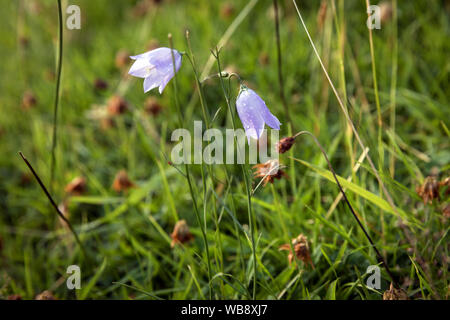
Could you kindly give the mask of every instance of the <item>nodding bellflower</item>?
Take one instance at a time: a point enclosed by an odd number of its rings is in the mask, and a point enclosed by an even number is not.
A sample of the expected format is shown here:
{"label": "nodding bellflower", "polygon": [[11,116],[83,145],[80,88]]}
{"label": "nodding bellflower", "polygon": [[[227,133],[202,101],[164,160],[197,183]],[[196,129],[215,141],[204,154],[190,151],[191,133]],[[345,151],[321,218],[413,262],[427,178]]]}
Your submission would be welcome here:
{"label": "nodding bellflower", "polygon": [[143,84],[145,93],[159,86],[159,93],[161,94],[169,81],[174,77],[175,73],[174,74],[173,59],[175,62],[175,69],[177,73],[181,65],[182,57],[181,53],[174,49],[172,58],[171,48],[161,47],[136,56],[130,56],[131,59],[135,60],[128,73],[133,76],[145,79]]}
{"label": "nodding bellflower", "polygon": [[269,110],[265,103],[255,92],[241,83],[240,91],[236,101],[236,105],[237,111],[246,133],[249,143],[251,138],[259,140],[263,132],[265,124],[274,129],[280,130],[280,122]]}

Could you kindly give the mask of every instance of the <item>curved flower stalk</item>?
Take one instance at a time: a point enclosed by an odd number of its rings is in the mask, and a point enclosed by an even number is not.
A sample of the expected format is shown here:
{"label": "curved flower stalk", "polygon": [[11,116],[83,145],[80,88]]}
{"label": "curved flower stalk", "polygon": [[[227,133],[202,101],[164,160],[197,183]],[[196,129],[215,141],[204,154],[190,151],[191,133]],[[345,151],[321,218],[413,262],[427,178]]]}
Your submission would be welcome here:
{"label": "curved flower stalk", "polygon": [[242,123],[249,142],[250,144],[250,138],[258,140],[261,136],[263,132],[265,124],[274,129],[280,130],[280,121],[271,113],[263,100],[251,89],[242,84],[241,85],[239,94],[236,101],[236,108],[240,119]]}
{"label": "curved flower stalk", "polygon": [[387,273],[390,277],[393,283],[396,288],[400,288],[388,265],[385,260],[376,246],[374,242],[364,227],[362,223],[358,217],[349,201],[343,188],[340,183],[335,171],[331,164],[331,163],[325,150],[322,145],[316,137],[316,136],[308,131],[301,131],[293,136],[281,139],[278,144],[278,148],[281,154],[287,151],[294,145],[296,137],[303,135],[309,135],[321,151],[328,165],[329,169],[332,174],[337,186],[342,194],[344,200],[357,223],[360,228],[363,232],[365,236],[374,250],[377,257],[378,262],[383,265]]}
{"label": "curved flower stalk", "polygon": [[[130,56],[131,59],[135,60],[128,73],[133,76],[145,79],[143,85],[145,93],[159,86],[159,93],[161,94],[169,81],[174,77],[175,73],[180,69],[182,60],[182,54],[176,50],[165,47],[161,47],[136,56]],[[171,56],[173,51],[173,57]]]}

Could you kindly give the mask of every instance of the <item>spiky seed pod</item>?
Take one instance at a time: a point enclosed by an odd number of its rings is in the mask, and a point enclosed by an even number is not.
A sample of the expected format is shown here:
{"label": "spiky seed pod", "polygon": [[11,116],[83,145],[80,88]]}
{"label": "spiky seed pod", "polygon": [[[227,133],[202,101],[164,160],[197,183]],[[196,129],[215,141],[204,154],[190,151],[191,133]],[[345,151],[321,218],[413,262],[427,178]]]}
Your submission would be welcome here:
{"label": "spiky seed pod", "polygon": [[[306,265],[311,265],[312,268],[314,268],[310,254],[309,246],[308,244],[308,240],[306,236],[301,234],[291,240],[295,254],[295,258],[302,260]],[[280,250],[290,251],[288,257],[289,265],[294,261],[294,256],[291,250],[291,245],[287,243],[279,247],[279,251]]]}
{"label": "spiky seed pod", "polygon": [[439,183],[434,176],[428,176],[422,185],[416,188],[417,193],[422,199],[425,204],[427,203],[431,204],[435,198],[439,200],[440,196],[439,195],[439,189],[440,185]]}
{"label": "spiky seed pod", "polygon": [[254,173],[254,177],[257,178],[262,178],[264,182],[263,185],[264,186],[269,182],[273,183],[275,179],[280,179],[283,177],[287,177],[286,173],[281,169],[281,165],[277,159],[271,159],[273,160],[268,160],[267,162],[253,166],[252,168],[255,169]]}

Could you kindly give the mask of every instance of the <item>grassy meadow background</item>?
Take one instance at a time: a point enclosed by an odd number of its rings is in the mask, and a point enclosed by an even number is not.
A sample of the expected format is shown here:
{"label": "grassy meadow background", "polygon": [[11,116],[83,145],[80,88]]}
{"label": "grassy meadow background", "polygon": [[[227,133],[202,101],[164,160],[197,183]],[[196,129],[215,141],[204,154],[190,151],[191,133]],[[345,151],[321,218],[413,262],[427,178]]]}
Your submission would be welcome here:
{"label": "grassy meadow background", "polygon": [[[276,38],[272,1],[175,1],[131,1],[83,0],[63,1],[63,11],[71,3],[81,7],[81,30],[64,30],[64,49],[58,121],[55,176],[50,187],[55,78],[58,40],[57,0],[0,0],[0,298],[33,299],[47,289],[58,299],[251,299],[253,295],[252,245],[244,233],[248,230],[246,189],[239,165],[212,165],[215,179],[210,179],[208,169],[204,186],[200,164],[190,166],[195,199],[206,227],[212,277],[209,282],[206,252],[183,167],[173,167],[167,162],[174,143],[170,141],[171,132],[178,126],[172,82],[160,96],[156,89],[144,95],[141,80],[126,76],[131,60],[120,58],[128,54],[139,54],[157,46],[169,46],[168,33],[172,34],[175,49],[188,52],[184,31],[188,29],[199,73],[217,74],[216,61],[205,71],[212,47],[225,40],[220,56],[223,67],[238,73],[262,98],[282,123],[280,138],[305,129],[313,133],[325,148],[339,177],[352,177],[346,194],[403,288],[411,299],[448,299],[449,291],[448,190],[441,189],[440,198],[425,204],[415,190],[431,174],[441,181],[449,176],[450,150],[449,136],[450,6],[449,1],[384,1],[383,7],[397,3],[396,13],[382,17],[381,30],[372,30],[377,86],[375,90],[365,1],[298,1],[299,8],[326,67],[398,210],[391,209],[365,157],[358,161],[363,153],[352,134],[309,42],[291,1],[279,1],[284,88],[291,121],[287,119],[279,93]],[[366,288],[367,266],[377,264],[375,253],[343,202],[333,204],[340,192],[329,176],[324,158],[310,137],[300,136],[291,150],[279,157],[288,176],[258,189],[251,198],[256,224],[257,299],[381,299],[391,280],[381,266],[381,290]],[[192,129],[193,121],[203,119],[193,71],[186,58],[176,78],[185,128]],[[218,114],[211,126],[224,130],[232,126],[218,78],[203,83],[209,115]],[[67,226],[60,220],[17,152],[24,153],[71,221],[85,249],[84,255]],[[298,260],[289,265],[287,252],[278,248],[300,234],[307,236],[313,267]],[[185,219],[194,237],[191,242],[171,247],[171,234],[177,220]],[[81,290],[66,289],[67,267],[74,264],[81,267]],[[119,193],[111,186],[118,171],[125,170],[135,187]],[[86,190],[78,195],[65,192],[67,184],[77,177],[86,178]],[[123,97],[127,111],[119,114],[110,108],[113,96]],[[233,79],[230,91],[235,99],[238,86]],[[149,105],[159,104],[161,112],[149,112]]]}

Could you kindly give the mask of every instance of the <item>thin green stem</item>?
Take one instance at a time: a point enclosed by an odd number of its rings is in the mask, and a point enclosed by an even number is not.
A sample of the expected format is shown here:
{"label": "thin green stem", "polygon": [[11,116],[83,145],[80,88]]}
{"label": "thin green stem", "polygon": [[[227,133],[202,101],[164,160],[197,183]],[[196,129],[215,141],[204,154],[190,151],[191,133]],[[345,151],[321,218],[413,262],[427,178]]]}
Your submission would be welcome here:
{"label": "thin green stem", "polygon": [[[382,119],[380,102],[379,95],[378,85],[377,81],[376,64],[374,49],[372,28],[368,28],[369,32],[369,40],[370,50],[372,69],[373,85],[374,89],[375,101],[377,110],[378,132],[379,153],[380,163],[380,167],[383,167],[382,159],[383,159],[381,138],[382,132]],[[370,1],[366,0],[366,4],[368,13],[369,14]]]}
{"label": "thin green stem", "polygon": [[[212,299],[212,291],[211,282],[212,278],[210,256],[209,247],[207,239],[206,231],[201,218],[193,188],[189,169],[189,165],[185,162],[186,178],[188,183],[189,189],[193,203],[195,215],[198,223],[201,230],[206,252],[207,259],[208,277],[209,299]],[[174,69],[174,77],[172,82],[173,84],[175,99],[176,108],[178,113],[180,128],[183,122],[178,99],[178,89],[176,76],[175,55],[174,57],[172,36],[173,35],[169,34],[169,44],[171,49],[173,69]]]}
{"label": "thin green stem", "polygon": [[52,143],[51,152],[51,165],[50,190],[52,190],[54,181],[56,161],[56,156],[55,154],[57,145],[58,113],[59,105],[60,87],[62,67],[63,53],[63,22],[62,11],[61,0],[57,0],[58,8],[59,34],[59,42],[57,58],[56,84],[54,102],[53,125]]}
{"label": "thin green stem", "polygon": [[[397,0],[392,0],[392,9],[393,19],[392,23],[393,31],[392,38],[393,42],[392,59],[391,83],[390,96],[390,128],[395,135],[396,125],[396,94],[397,80],[398,58],[398,29],[397,22]],[[395,155],[392,154],[390,160],[390,174],[393,179],[395,175]]]}
{"label": "thin green stem", "polygon": [[[257,269],[256,250],[255,239],[255,235],[256,223],[252,208],[251,193],[249,181],[247,171],[244,164],[241,164],[241,167],[246,189],[247,197],[248,216],[250,232],[250,236],[252,245],[253,269],[254,274],[253,277],[253,299],[256,300],[256,291]],[[236,130],[236,124],[234,118],[234,114],[232,109],[230,96],[228,91],[226,90],[225,85],[223,80],[221,67],[219,54],[220,54],[219,50],[215,50],[215,55],[218,67],[218,73],[220,76],[220,81],[222,89],[224,93],[227,105],[230,115],[232,122],[233,129]],[[234,139],[237,144],[239,143],[235,135]],[[240,150],[239,145],[238,146],[238,150]],[[238,77],[240,81],[241,79]]]}

